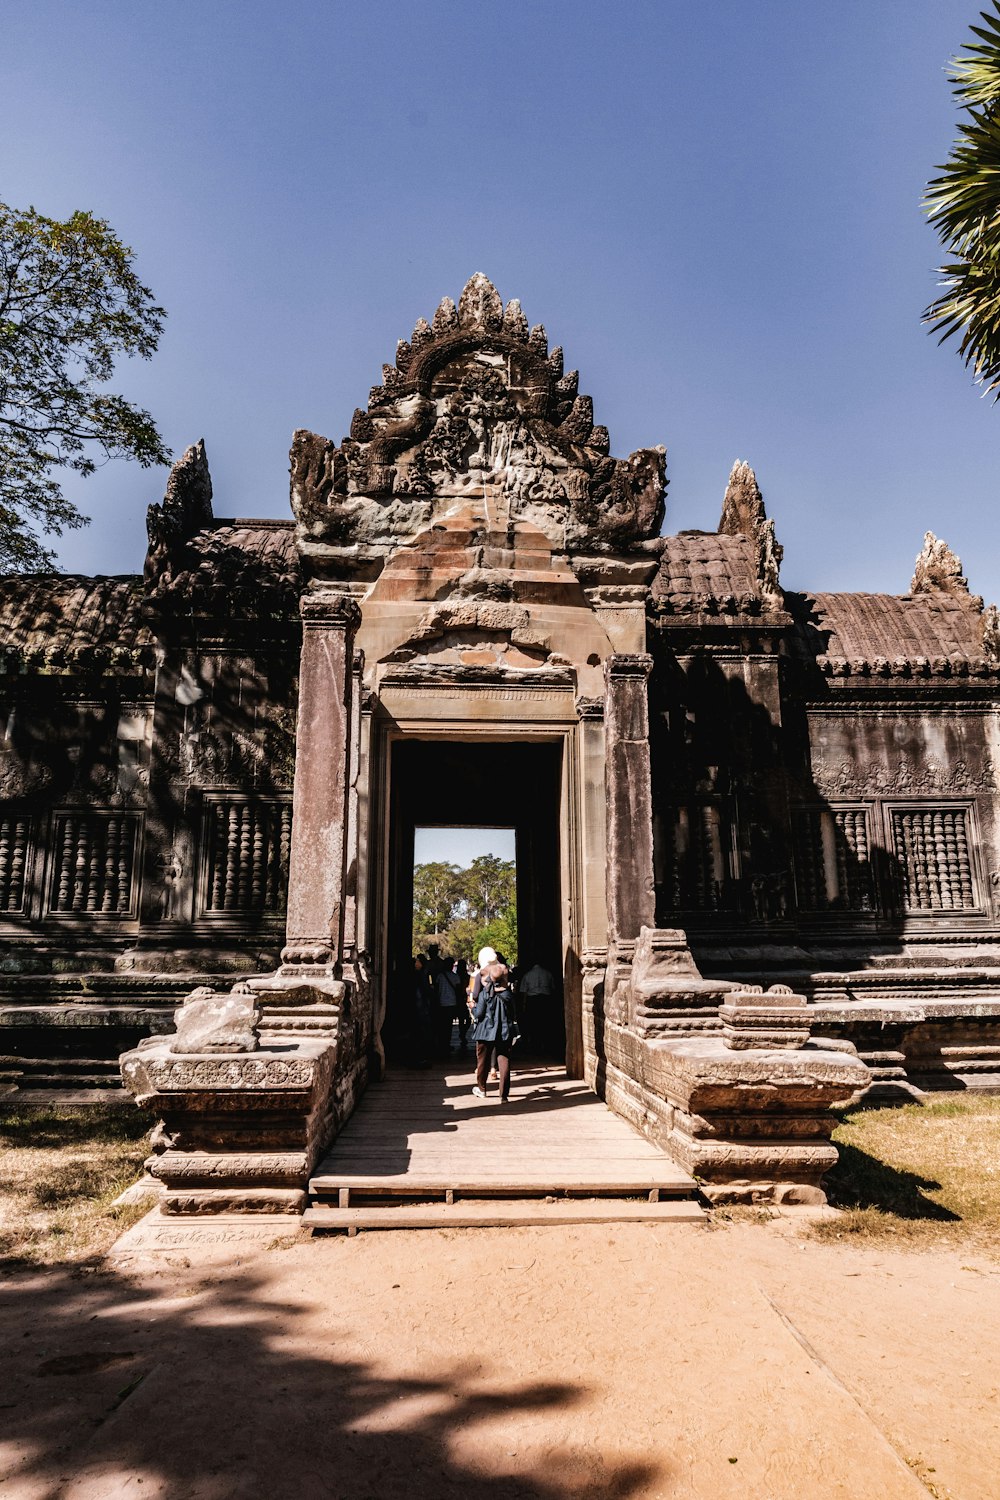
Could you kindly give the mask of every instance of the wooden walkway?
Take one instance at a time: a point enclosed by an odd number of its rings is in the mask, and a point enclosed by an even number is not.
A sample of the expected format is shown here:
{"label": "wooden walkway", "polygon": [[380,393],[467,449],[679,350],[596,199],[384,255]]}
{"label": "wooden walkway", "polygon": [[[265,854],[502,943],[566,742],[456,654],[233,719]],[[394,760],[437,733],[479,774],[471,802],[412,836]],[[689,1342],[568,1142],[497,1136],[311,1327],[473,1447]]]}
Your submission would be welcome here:
{"label": "wooden walkway", "polygon": [[457,1058],[451,1065],[425,1071],[396,1071],[383,1083],[372,1085],[313,1177],[305,1223],[314,1229],[596,1221],[700,1219],[693,1180],[659,1149],[613,1113],[583,1082],[567,1079],[561,1068],[532,1064],[514,1072],[510,1102],[501,1106],[493,1085],[486,1100],[473,1096],[471,1062],[459,1071]]}

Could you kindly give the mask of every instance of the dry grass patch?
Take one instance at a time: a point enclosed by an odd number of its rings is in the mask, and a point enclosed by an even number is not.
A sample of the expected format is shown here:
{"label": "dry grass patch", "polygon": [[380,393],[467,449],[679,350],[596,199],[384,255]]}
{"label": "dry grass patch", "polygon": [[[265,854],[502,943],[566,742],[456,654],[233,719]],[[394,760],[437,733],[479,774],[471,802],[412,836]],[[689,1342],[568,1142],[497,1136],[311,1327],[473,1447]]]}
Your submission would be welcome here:
{"label": "dry grass patch", "polygon": [[130,1100],[76,1110],[53,1108],[0,1109],[0,1265],[4,1268],[82,1260],[103,1252],[128,1226],[142,1216],[148,1205],[111,1206],[120,1192],[139,1177],[149,1148],[148,1122]]}
{"label": "dry grass patch", "polygon": [[825,1183],[830,1203],[844,1211],[838,1216],[815,1224],[811,1232],[822,1240],[860,1238],[914,1245],[962,1244],[1000,1257],[1000,1098],[950,1095],[929,1102],[847,1113],[833,1135],[841,1156]]}

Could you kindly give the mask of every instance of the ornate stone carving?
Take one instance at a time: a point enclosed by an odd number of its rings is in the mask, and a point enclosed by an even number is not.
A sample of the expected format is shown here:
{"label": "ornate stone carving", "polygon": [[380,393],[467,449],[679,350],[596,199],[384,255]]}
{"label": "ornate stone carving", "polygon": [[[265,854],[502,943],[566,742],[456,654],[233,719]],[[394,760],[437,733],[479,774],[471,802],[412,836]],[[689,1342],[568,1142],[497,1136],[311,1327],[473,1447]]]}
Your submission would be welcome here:
{"label": "ornate stone carving", "polygon": [[910,587],[911,593],[916,594],[939,591],[959,596],[969,596],[969,588],[967,580],[963,573],[961,561],[945,542],[935,536],[933,532],[926,531],[922,549],[916,560],[914,572]]}
{"label": "ornate stone carving", "polygon": [[665,449],[641,449],[624,461],[610,458],[606,428],[594,427],[591,398],[578,394],[576,371],[563,376],[561,349],[548,355],[544,328],[529,331],[518,302],[504,307],[489,279],[478,273],[465,287],[457,308],[446,297],[429,325],[421,319],[410,341],[399,343],[395,367],[384,366],[384,383],[371,391],[367,410],[356,411],[349,436],[339,446],[308,431],[296,432],[291,453],[292,502],[302,539],[336,546],[394,544],[426,526],[438,501],[491,493],[509,517],[527,516],[559,546],[628,548],[656,536],[663,517]]}
{"label": "ornate stone carving", "polygon": [[172,554],[177,547],[198,531],[211,525],[213,520],[211,479],[203,439],[187,449],[171,470],[162,505],[151,504],[147,511],[147,530],[149,545],[144,571],[147,582],[162,581],[170,575]]}
{"label": "ornate stone carving", "polygon": [[258,1051],[259,1043],[256,1028],[260,1020],[260,1009],[252,996],[235,990],[228,994],[217,994],[206,986],[195,989],[182,1006],[175,1011],[176,1033],[168,1039],[170,1052],[178,1055],[202,1054],[207,1052],[244,1053]]}
{"label": "ornate stone carving", "polygon": [[151,1054],[145,1055],[140,1051],[125,1056],[140,1058],[150,1086],[160,1092],[199,1090],[277,1090],[309,1088],[316,1070],[311,1059],[292,1056],[288,1058],[237,1054],[195,1058],[168,1058]]}
{"label": "ornate stone carving", "polygon": [[988,663],[994,667],[1000,660],[1000,615],[995,604],[991,604],[983,612],[983,645],[984,655]]}
{"label": "ornate stone carving", "polygon": [[300,612],[305,628],[317,628],[327,625],[356,630],[361,620],[360,606],[350,594],[331,590],[318,590],[303,594],[300,600]]}
{"label": "ornate stone carving", "polygon": [[917,762],[905,754],[891,765],[880,761],[857,762],[847,757],[831,763],[817,756],[812,762],[812,778],[817,789],[827,797],[894,796],[925,795],[937,793],[956,794],[996,791],[996,774],[992,757],[985,756],[978,770],[961,758],[943,767],[930,760]]}
{"label": "ornate stone carving", "polygon": [[760,595],[766,607],[783,609],[784,602],[779,575],[784,550],[777,540],[773,521],[767,518],[762,495],[753,470],[746,461],[736,461],[730,474],[718,530],[726,535],[746,535],[755,542],[757,575],[760,583]]}

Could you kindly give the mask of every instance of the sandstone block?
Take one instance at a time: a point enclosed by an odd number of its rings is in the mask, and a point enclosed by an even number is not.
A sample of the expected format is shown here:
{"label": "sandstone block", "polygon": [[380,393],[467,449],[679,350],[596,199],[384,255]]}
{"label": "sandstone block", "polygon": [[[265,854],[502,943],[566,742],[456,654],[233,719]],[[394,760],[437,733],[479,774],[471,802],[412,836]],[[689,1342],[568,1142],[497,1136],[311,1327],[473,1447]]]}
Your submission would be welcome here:
{"label": "sandstone block", "polygon": [[197,990],[175,1013],[176,1034],[168,1039],[171,1053],[186,1055],[219,1052],[242,1053],[256,1051],[259,1045],[256,1029],[260,1019],[260,1010],[251,994],[216,994],[206,990]]}

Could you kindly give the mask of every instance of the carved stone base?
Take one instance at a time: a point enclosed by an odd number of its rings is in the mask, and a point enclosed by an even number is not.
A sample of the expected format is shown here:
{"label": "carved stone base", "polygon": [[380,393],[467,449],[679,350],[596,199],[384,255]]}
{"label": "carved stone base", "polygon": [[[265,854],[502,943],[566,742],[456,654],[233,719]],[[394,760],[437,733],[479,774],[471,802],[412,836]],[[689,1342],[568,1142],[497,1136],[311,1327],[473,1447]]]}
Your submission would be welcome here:
{"label": "carved stone base", "polygon": [[[308,1180],[322,1152],[354,1106],[366,1082],[367,1061],[363,1026],[354,1011],[350,985],[329,978],[317,983],[277,976],[237,986],[246,993],[229,998],[195,994],[178,1012],[178,1034],[147,1040],[121,1058],[122,1078],[138,1104],[161,1118],[147,1170],[167,1188],[162,1210],[168,1214],[303,1212]],[[192,1023],[219,1010],[219,1034],[206,1033],[202,1051],[178,1050],[179,1035],[201,1036]],[[254,1020],[250,1050],[241,1029],[242,1050],[231,1044],[234,1013],[239,1009]]]}
{"label": "carved stone base", "polygon": [[855,1055],[810,1045],[795,1051],[733,1051],[716,1037],[664,1041],[646,1039],[623,1027],[605,1023],[603,1031],[604,1057],[594,1060],[593,1081],[610,1106],[658,1143],[698,1180],[705,1195],[714,1202],[824,1203],[822,1179],[838,1157],[829,1137],[836,1122],[832,1109],[845,1103],[867,1080],[867,1070]]}

